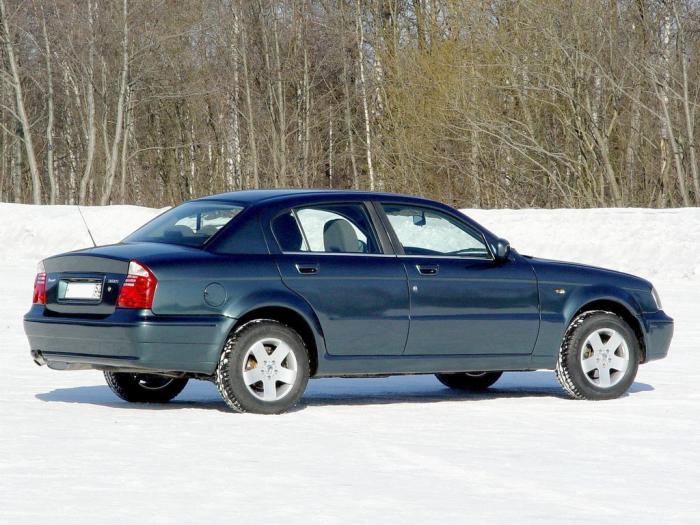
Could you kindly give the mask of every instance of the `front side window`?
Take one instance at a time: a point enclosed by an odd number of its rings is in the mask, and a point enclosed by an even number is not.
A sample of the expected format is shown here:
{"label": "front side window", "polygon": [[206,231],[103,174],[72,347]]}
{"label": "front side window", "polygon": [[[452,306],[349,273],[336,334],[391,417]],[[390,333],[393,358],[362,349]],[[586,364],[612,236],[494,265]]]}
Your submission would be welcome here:
{"label": "front side window", "polygon": [[123,242],[152,242],[173,244],[197,247],[201,247],[244,208],[239,205],[216,202],[194,201],[184,204],[167,211],[126,238]]}
{"label": "front side window", "polygon": [[406,255],[459,256],[490,258],[490,254],[480,234],[446,214],[431,209],[406,205],[382,204],[383,208],[396,235],[403,248]]}
{"label": "front side window", "polygon": [[272,228],[282,251],[288,252],[301,251],[327,253],[365,253],[370,254],[381,253],[367,213],[362,204],[321,204],[288,211],[273,219]]}

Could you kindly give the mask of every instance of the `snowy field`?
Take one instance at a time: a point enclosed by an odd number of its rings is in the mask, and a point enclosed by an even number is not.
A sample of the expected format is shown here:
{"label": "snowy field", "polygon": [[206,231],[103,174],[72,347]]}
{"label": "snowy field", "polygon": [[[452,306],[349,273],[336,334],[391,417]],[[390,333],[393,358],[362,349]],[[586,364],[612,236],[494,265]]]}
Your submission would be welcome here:
{"label": "snowy field", "polygon": [[[99,372],[55,372],[31,363],[20,319],[29,306],[36,261],[50,254],[91,245],[77,208],[0,204],[0,262],[3,268],[0,298],[0,524],[47,523],[279,523],[538,523],[700,523],[700,210],[536,210],[468,211],[471,216],[507,239],[522,253],[602,265],[642,275],[655,281],[667,312],[676,319],[676,333],[668,359],[642,366],[629,395],[610,402],[584,402],[565,399],[551,372],[508,373],[485,395],[453,393],[429,376],[376,379],[325,379],[311,381],[300,406],[289,415],[265,416],[229,413],[213,385],[193,380],[175,402],[159,407],[122,403],[108,389]],[[115,242],[157,212],[141,207],[84,208],[84,215],[98,243]]]}

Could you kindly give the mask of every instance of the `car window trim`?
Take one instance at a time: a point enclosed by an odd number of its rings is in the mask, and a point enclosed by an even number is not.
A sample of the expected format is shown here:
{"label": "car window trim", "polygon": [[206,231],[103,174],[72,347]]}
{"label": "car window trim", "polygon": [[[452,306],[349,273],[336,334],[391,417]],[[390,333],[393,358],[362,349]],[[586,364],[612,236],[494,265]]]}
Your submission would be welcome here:
{"label": "car window trim", "polygon": [[407,254],[398,255],[399,258],[427,258],[442,259],[465,260],[472,260],[492,262],[495,259],[491,256],[485,257],[477,257],[465,255],[461,256],[457,255],[429,255]]}
{"label": "car window trim", "polygon": [[[382,218],[383,225],[388,231],[393,242],[397,243],[397,256],[403,258],[432,258],[462,260],[468,260],[495,261],[495,257],[485,235],[480,231],[453,214],[439,208],[421,203],[422,204],[414,204],[397,201],[395,202],[380,200],[375,202],[375,207]],[[469,232],[476,234],[475,236],[482,241],[488,253],[488,257],[476,257],[468,255],[424,255],[406,254],[402,244],[399,239],[389,219],[388,215],[384,209],[384,205],[402,206],[429,210],[441,215],[445,215],[452,218]]]}
{"label": "car window trim", "polygon": [[281,253],[285,255],[304,256],[351,256],[356,257],[360,256],[367,257],[397,257],[397,254],[376,253],[338,252],[325,252],[303,251],[281,251]]}
{"label": "car window trim", "polygon": [[[303,243],[307,249],[302,251],[310,252],[311,251],[309,242],[304,229],[302,226],[301,221],[297,214],[296,208],[291,208],[290,211],[293,217],[302,236]],[[274,228],[273,233],[274,235]],[[280,247],[281,250],[281,244]],[[278,243],[279,245],[279,240]]]}
{"label": "car window trim", "polygon": [[383,208],[381,201],[372,201],[371,205],[377,217],[382,229],[386,233],[393,252],[396,256],[406,255],[403,249],[403,246],[396,235]]}
{"label": "car window trim", "polygon": [[368,213],[374,229],[377,232],[382,249],[383,254],[395,256],[399,254],[393,241],[389,230],[387,229],[382,216],[377,210],[377,201],[363,201]]}

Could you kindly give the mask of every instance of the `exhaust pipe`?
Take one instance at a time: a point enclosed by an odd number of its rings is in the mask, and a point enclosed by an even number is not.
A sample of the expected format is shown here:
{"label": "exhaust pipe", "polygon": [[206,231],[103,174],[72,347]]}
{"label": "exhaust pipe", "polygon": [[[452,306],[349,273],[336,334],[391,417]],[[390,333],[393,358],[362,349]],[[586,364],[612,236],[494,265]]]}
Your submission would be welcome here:
{"label": "exhaust pipe", "polygon": [[38,366],[42,366],[47,364],[45,359],[42,354],[40,350],[32,350],[31,349],[30,354],[33,360]]}

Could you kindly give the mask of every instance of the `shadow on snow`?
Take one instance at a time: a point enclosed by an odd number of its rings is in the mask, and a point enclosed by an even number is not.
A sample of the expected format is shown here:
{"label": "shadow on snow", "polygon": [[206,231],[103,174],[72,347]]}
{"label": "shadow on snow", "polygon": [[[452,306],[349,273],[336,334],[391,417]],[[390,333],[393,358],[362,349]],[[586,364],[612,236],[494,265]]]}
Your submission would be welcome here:
{"label": "shadow on snow", "polygon": [[[402,404],[413,403],[433,403],[466,400],[488,400],[542,397],[567,398],[551,372],[546,371],[506,373],[489,391],[475,393],[452,390],[443,386],[432,375],[410,376],[394,376],[386,378],[358,378],[352,379],[326,378],[311,380],[297,410],[309,406]],[[214,385],[204,381],[190,381],[183,393],[170,403],[162,404],[126,403],[117,398],[106,385],[62,388],[35,395],[38,399],[48,402],[83,403],[121,408],[152,409],[158,410],[191,408],[227,410]],[[635,381],[626,395],[655,390],[651,385]]]}

